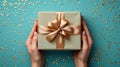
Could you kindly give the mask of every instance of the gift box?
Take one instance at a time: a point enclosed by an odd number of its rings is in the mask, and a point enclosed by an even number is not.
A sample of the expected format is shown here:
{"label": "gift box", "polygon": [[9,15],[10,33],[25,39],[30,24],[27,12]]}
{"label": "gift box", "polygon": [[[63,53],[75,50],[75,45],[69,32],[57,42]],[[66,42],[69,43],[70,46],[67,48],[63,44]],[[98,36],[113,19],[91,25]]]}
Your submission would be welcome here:
{"label": "gift box", "polygon": [[43,50],[80,50],[81,48],[81,19],[80,12],[38,12],[38,49]]}

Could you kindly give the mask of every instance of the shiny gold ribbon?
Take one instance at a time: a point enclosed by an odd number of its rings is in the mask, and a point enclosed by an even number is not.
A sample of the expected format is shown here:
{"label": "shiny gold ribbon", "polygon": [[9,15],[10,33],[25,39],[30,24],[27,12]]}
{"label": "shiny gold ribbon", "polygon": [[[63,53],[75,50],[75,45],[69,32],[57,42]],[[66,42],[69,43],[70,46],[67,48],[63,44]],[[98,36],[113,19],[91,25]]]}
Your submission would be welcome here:
{"label": "shiny gold ribbon", "polygon": [[56,19],[50,22],[48,22],[48,26],[39,26],[38,31],[39,35],[40,34],[46,35],[46,39],[50,42],[52,42],[55,38],[56,40],[56,48],[64,48],[64,38],[69,39],[70,35],[76,35],[74,34],[79,35],[81,31],[80,25],[69,25],[69,24],[68,20],[66,20],[63,12],[57,12],[56,15]]}

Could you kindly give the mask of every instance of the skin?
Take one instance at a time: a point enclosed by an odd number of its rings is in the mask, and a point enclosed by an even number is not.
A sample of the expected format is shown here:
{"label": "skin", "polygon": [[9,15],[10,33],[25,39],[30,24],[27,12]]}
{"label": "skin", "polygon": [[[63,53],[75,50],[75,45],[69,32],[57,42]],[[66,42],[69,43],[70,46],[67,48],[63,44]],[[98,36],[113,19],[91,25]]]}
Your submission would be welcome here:
{"label": "skin", "polygon": [[31,32],[26,42],[26,46],[30,55],[31,63],[32,63],[32,67],[43,67],[44,61],[44,55],[43,51],[39,51],[37,47],[38,39],[38,35],[37,31],[38,21],[36,20],[33,27]]}
{"label": "skin", "polygon": [[85,22],[82,17],[82,25],[83,29],[82,34],[82,49],[78,51],[75,51],[74,58],[75,63],[76,67],[87,67],[87,63],[90,52],[92,47],[93,41],[90,34]]}
{"label": "skin", "polygon": [[[84,20],[82,18],[82,25],[83,29],[82,34],[82,49],[78,51],[75,51],[74,58],[75,63],[76,67],[87,67],[87,60],[89,56],[92,46],[93,42],[91,36]],[[37,47],[38,39],[38,35],[37,31],[38,21],[36,20],[33,27],[31,32],[26,42],[26,46],[30,55],[31,63],[32,63],[32,67],[43,67],[44,61],[44,55],[43,51],[39,51]]]}

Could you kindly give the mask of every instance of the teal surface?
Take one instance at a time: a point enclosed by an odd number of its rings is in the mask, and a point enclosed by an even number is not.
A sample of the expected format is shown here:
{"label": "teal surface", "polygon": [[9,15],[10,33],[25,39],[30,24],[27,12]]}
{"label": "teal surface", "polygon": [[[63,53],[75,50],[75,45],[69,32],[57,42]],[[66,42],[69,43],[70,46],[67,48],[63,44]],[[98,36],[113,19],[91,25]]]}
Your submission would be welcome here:
{"label": "teal surface", "polygon": [[[32,28],[35,18],[36,18],[39,11],[80,11],[86,22],[89,29],[94,42],[92,50],[89,58],[88,65],[90,67],[120,67],[120,0],[0,0],[0,67],[30,67],[31,65],[30,58],[29,60],[29,55],[26,48],[25,43],[26,40]],[[74,67],[74,61],[73,57],[74,51],[45,51],[45,67]]]}

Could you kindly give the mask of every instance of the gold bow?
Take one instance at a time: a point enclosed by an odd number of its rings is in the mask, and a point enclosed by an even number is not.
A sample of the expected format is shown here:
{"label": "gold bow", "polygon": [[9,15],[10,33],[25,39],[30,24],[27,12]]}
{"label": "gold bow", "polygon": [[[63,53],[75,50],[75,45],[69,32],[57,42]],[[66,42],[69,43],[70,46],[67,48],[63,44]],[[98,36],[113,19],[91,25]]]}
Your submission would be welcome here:
{"label": "gold bow", "polygon": [[56,15],[56,19],[50,22],[48,22],[48,26],[39,26],[38,30],[39,34],[43,34],[46,35],[46,39],[50,42],[52,42],[55,38],[56,40],[56,48],[64,48],[64,38],[69,39],[70,35],[77,34],[77,35],[81,33],[79,32],[81,32],[80,25],[69,25],[69,24],[68,20],[66,20],[63,12],[57,12]]}

